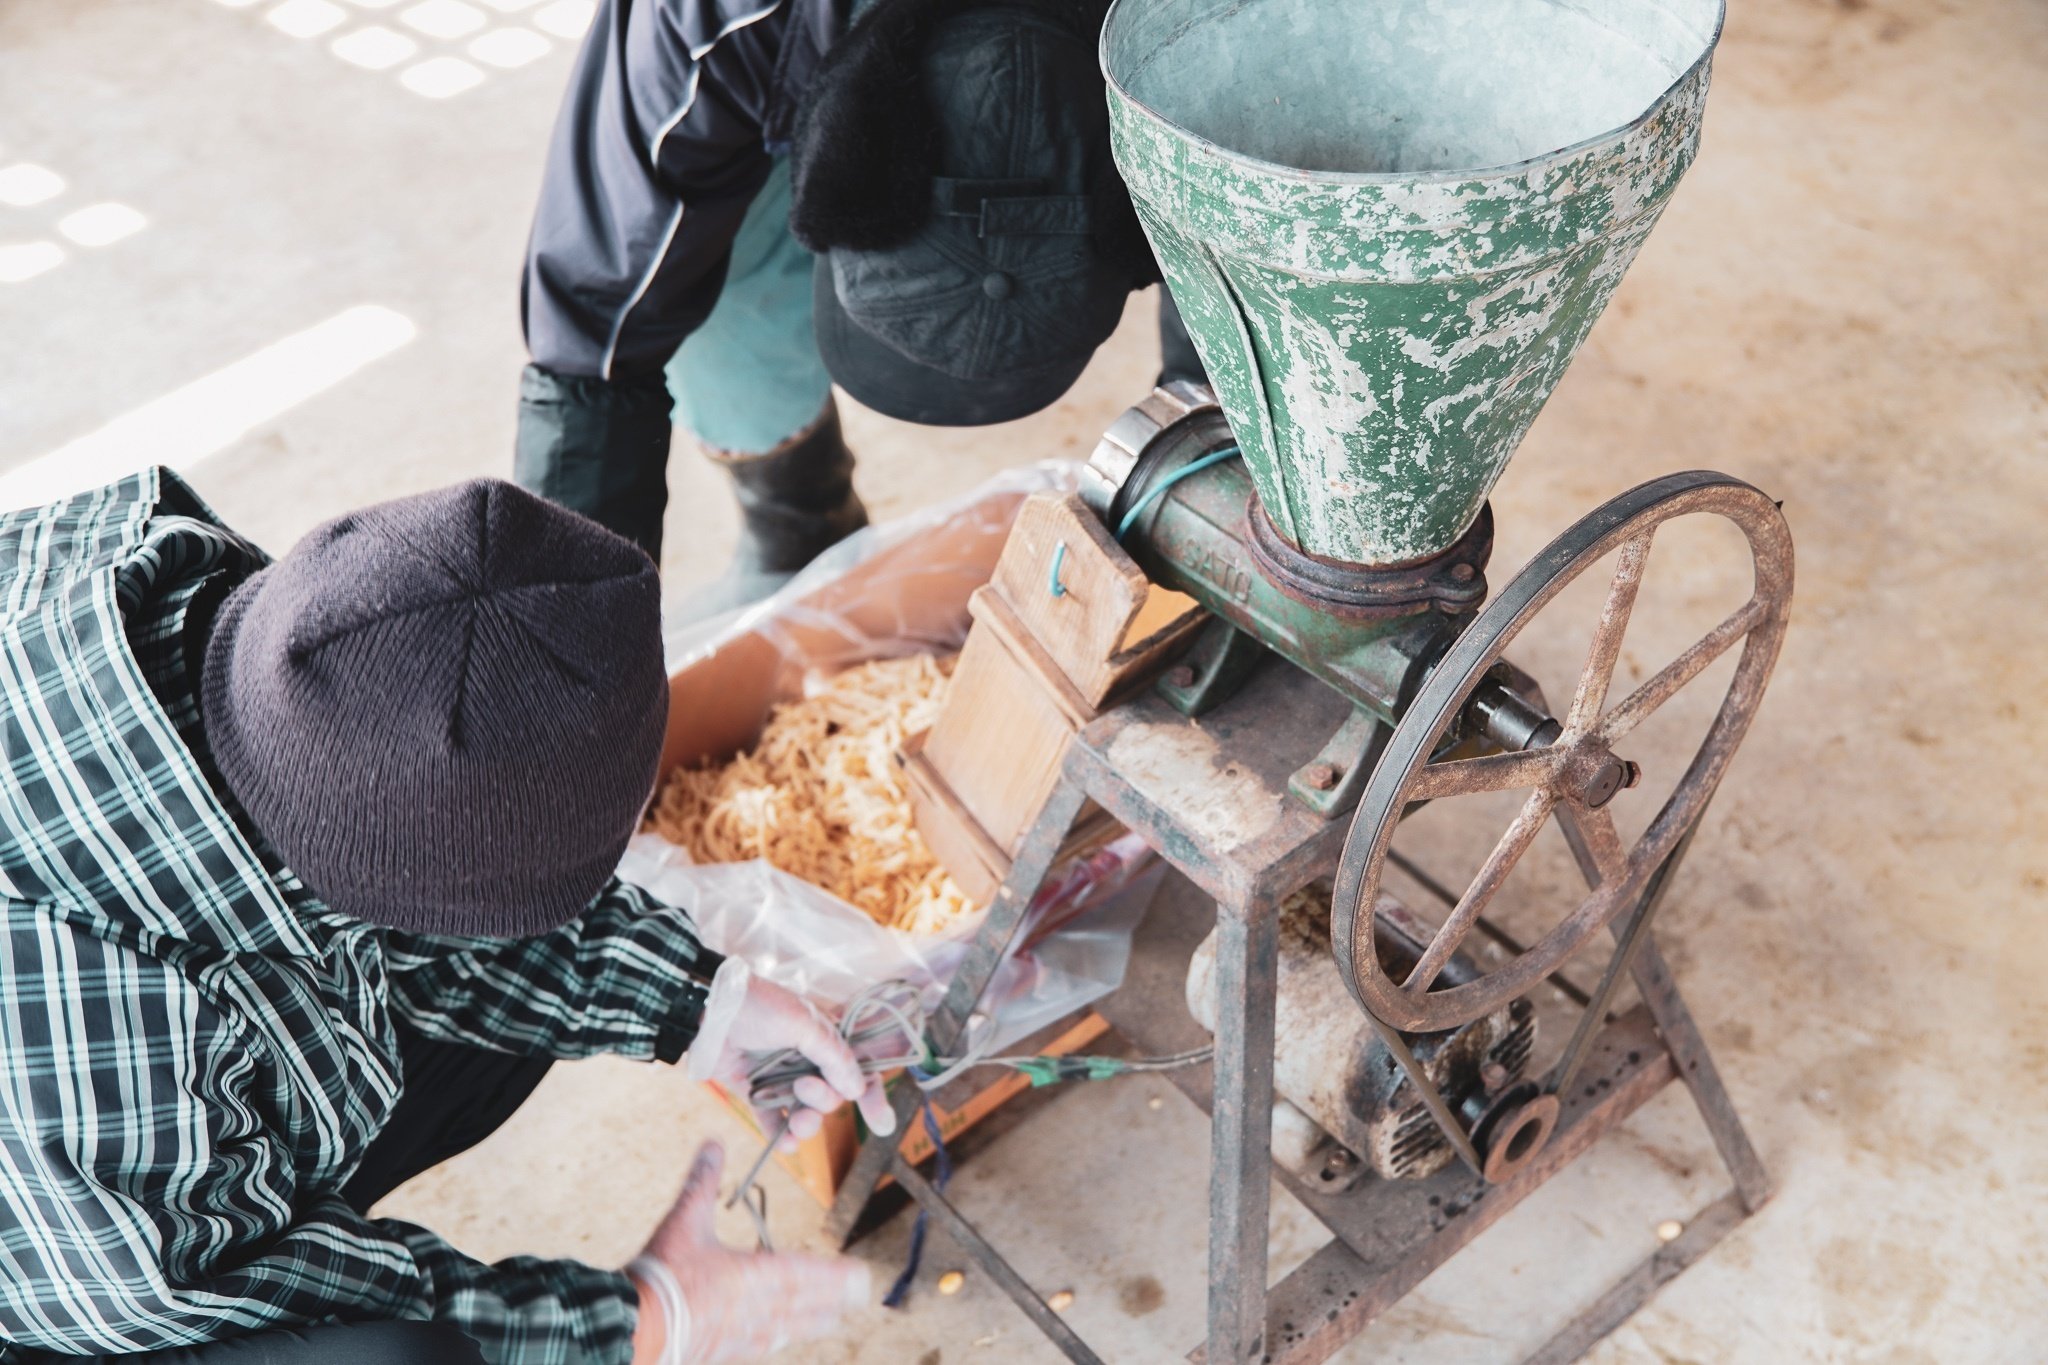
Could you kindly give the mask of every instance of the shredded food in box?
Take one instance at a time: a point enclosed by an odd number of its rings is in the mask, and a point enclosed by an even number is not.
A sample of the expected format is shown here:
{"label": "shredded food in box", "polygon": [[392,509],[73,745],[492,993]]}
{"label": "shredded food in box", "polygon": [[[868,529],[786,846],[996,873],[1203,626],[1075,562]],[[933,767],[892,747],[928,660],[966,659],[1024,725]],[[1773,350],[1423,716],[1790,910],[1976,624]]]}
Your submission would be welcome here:
{"label": "shredded food in box", "polygon": [[775,707],[755,748],[722,764],[672,771],[657,796],[647,824],[703,864],[761,859],[840,898],[887,927],[936,933],[975,908],[929,851],[913,823],[909,795],[893,755],[908,735],[929,727],[936,720],[953,660],[918,655],[861,664],[832,677],[818,692]]}

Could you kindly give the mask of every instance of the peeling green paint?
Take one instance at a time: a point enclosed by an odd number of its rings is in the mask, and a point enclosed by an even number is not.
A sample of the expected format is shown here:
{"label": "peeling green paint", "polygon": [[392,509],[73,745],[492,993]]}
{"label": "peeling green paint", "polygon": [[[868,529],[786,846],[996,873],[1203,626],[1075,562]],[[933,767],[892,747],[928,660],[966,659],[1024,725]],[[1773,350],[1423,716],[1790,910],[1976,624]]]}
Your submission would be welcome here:
{"label": "peeling green paint", "polygon": [[1338,559],[1388,564],[1442,552],[1472,523],[1504,466],[1588,333],[1695,154],[1723,0],[1116,0],[1102,37],[1115,158],[1241,445],[1261,501],[1279,529],[1304,550]]}

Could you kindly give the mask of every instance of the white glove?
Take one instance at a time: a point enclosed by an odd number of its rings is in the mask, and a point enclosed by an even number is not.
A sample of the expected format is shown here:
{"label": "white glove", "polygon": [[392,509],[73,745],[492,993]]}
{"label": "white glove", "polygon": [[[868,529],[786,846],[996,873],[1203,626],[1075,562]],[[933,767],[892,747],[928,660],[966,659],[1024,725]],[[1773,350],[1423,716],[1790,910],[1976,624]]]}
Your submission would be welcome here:
{"label": "white glove", "polygon": [[635,1335],[635,1359],[659,1365],[709,1365],[754,1359],[830,1332],[845,1314],[869,1304],[872,1290],[868,1266],[852,1259],[796,1253],[741,1252],[725,1247],[716,1237],[714,1218],[723,1163],[722,1147],[713,1141],[700,1148],[679,1198],[641,1254],[625,1268],[640,1288],[641,1324]]}
{"label": "white glove", "polygon": [[[820,1075],[800,1077],[793,1086],[796,1103],[782,1146],[787,1151],[820,1130],[824,1116],[850,1100],[857,1102],[871,1132],[886,1136],[895,1130],[895,1117],[878,1077],[865,1076],[853,1051],[811,1004],[781,986],[753,975],[744,959],[727,957],[714,976],[699,1031],[689,1052],[688,1065],[692,1079],[717,1081],[738,1099],[749,1099],[748,1073],[763,1057],[792,1048],[817,1067]],[[780,1125],[781,1114],[755,1111],[765,1133],[774,1133]]]}

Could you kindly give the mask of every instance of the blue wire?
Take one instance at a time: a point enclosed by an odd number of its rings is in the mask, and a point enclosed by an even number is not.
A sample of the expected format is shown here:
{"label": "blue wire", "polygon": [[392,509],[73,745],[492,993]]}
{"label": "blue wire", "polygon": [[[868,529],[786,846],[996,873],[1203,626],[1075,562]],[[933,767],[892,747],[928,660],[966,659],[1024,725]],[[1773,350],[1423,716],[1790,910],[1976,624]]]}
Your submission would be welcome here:
{"label": "blue wire", "polygon": [[1064,542],[1058,542],[1051,564],[1048,586],[1050,595],[1056,599],[1067,594],[1067,590],[1060,580],[1061,571],[1067,548]]}
{"label": "blue wire", "polygon": [[[928,1212],[920,1205],[914,1223],[904,1268],[883,1299],[884,1306],[892,1309],[901,1307],[906,1300],[921,1263],[929,1221]],[[923,1122],[934,1149],[936,1167],[932,1183],[935,1190],[941,1193],[945,1191],[953,1173],[952,1163],[928,1095],[921,1099]],[[910,1068],[916,1074],[919,1068]]]}
{"label": "blue wire", "polygon": [[1180,468],[1152,485],[1123,516],[1114,533],[1115,538],[1120,542],[1143,513],[1153,502],[1176,483],[1223,461],[1241,454],[1240,448],[1234,444],[1215,451]]}

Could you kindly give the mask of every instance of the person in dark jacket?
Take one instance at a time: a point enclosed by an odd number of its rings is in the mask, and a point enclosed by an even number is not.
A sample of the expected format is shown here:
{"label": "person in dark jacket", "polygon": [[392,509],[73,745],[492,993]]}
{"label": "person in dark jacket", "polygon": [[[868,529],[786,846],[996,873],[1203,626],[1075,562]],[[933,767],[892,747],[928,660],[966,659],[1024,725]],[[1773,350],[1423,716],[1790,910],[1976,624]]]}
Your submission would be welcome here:
{"label": "person in dark jacket", "polygon": [[[525,269],[522,318],[532,359],[522,378],[515,478],[632,538],[658,560],[673,410],[704,450],[730,472],[744,521],[738,554],[722,580],[695,598],[689,614],[703,617],[767,594],[819,552],[866,522],[831,393],[834,381],[870,408],[919,424],[976,425],[1016,419],[1053,403],[1120,320],[1127,295],[1159,276],[1111,157],[1095,45],[1108,0],[873,0],[848,30],[850,0],[607,0],[584,44],[554,135]],[[1200,363],[1166,300],[1161,307],[1165,378],[1200,378]]]}
{"label": "person in dark jacket", "polygon": [[397,1184],[481,1140],[518,1108],[554,1060],[609,1053],[731,1070],[741,1057],[795,1046],[814,1062],[791,1132],[815,1133],[823,1111],[854,1095],[887,1132],[889,1111],[836,1034],[798,1000],[701,945],[689,918],[612,876],[656,777],[667,708],[655,572],[626,540],[504,482],[479,481],[368,508],[319,526],[277,563],[228,529],[176,476],[161,468],[42,507],[0,515],[0,745],[9,773],[0,793],[0,1166],[0,1363],[111,1357],[166,1365],[599,1365],[727,1360],[827,1326],[867,1293],[864,1267],[839,1260],[729,1252],[708,1235],[720,1157],[701,1155],[675,1211],[626,1270],[524,1256],[484,1265],[423,1228],[367,1212]]}

